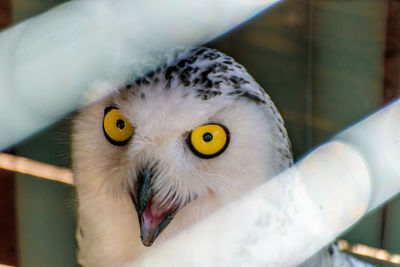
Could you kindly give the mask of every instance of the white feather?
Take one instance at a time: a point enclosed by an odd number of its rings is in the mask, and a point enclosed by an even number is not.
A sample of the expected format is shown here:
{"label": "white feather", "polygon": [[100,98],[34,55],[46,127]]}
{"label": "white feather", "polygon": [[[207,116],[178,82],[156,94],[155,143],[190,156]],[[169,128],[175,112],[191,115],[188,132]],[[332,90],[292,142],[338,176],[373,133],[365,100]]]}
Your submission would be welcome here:
{"label": "white feather", "polygon": [[[255,103],[246,98],[229,95],[234,89],[231,85],[222,83],[220,89],[223,93],[206,101],[198,97],[194,86],[184,86],[174,79],[170,88],[166,91],[165,69],[154,75],[161,80],[157,83],[143,84],[129,88],[124,88],[82,110],[75,120],[73,131],[72,151],[74,176],[78,195],[79,229],[77,235],[79,246],[79,262],[84,266],[120,266],[135,258],[148,249],[141,243],[139,225],[136,212],[128,191],[135,181],[139,166],[147,162],[157,162],[154,180],[155,201],[159,201],[164,206],[173,205],[184,206],[157,239],[155,246],[230,201],[237,198],[290,165],[292,161],[289,141],[280,115],[267,94],[261,92],[259,86],[242,66],[234,69],[233,73],[239,77],[243,77],[250,82],[243,85],[244,89],[257,95],[264,103]],[[209,122],[217,122],[227,127],[230,132],[230,142],[225,152],[216,158],[202,159],[193,154],[188,147],[186,140],[189,132],[195,128]],[[124,146],[114,146],[106,140],[102,128],[104,109],[109,106],[116,106],[135,128],[135,132],[130,142]],[[211,62],[200,61],[196,63],[202,72]],[[211,74],[210,78],[219,79],[216,74]]]}

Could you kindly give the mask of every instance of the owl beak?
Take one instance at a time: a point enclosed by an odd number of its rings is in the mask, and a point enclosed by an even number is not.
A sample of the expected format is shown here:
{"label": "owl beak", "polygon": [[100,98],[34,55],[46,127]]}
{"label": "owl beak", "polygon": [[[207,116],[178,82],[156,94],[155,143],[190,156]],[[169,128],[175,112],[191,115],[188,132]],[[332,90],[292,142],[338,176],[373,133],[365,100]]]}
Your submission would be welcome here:
{"label": "owl beak", "polygon": [[152,178],[153,180],[153,168],[147,166],[141,170],[137,178],[136,192],[130,194],[138,215],[141,233],[142,244],[148,247],[152,245],[155,240],[170,222],[178,209],[173,207],[165,208],[153,201]]}

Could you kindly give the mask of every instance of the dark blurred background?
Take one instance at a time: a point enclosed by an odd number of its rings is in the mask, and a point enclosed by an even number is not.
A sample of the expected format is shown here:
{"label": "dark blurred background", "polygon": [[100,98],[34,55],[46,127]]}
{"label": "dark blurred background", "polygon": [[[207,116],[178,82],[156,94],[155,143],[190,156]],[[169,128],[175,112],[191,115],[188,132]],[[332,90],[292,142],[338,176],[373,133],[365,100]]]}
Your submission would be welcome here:
{"label": "dark blurred background", "polygon": [[[207,45],[218,49],[230,55],[243,64],[271,96],[284,117],[293,146],[295,157],[300,158],[313,148],[330,138],[336,133],[398,97],[400,90],[400,0],[289,0],[282,2],[242,26]],[[75,253],[73,188],[65,185],[36,179],[27,175],[15,174],[0,170],[0,264],[24,266],[76,266]],[[400,199],[396,198],[382,208],[367,216],[343,237],[351,242],[385,249],[393,253],[400,253]],[[61,122],[19,145],[9,152],[61,166],[70,166],[68,127],[67,123]],[[48,9],[62,2],[58,0],[0,0],[0,27],[4,28]],[[388,264],[370,261],[381,266],[391,266]]]}
{"label": "dark blurred background", "polygon": [[[14,197],[15,189],[15,178],[13,173],[4,171],[0,169],[0,264],[6,264],[17,265],[18,261],[17,252],[16,223],[16,218]],[[0,30],[12,24],[13,20],[13,12],[11,0],[0,0]]]}

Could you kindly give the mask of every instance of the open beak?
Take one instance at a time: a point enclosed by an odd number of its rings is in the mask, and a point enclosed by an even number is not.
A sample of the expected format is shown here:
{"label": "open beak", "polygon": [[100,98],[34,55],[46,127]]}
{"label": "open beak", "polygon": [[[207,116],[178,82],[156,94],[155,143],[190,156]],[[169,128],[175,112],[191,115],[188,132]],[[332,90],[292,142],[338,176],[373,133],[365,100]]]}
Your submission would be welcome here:
{"label": "open beak", "polygon": [[154,171],[152,167],[146,165],[140,172],[137,178],[137,184],[130,194],[138,215],[141,233],[142,244],[148,247],[151,246],[157,237],[165,228],[170,222],[175,214],[178,210],[178,207],[165,207],[157,203],[153,199],[152,180],[154,175]]}

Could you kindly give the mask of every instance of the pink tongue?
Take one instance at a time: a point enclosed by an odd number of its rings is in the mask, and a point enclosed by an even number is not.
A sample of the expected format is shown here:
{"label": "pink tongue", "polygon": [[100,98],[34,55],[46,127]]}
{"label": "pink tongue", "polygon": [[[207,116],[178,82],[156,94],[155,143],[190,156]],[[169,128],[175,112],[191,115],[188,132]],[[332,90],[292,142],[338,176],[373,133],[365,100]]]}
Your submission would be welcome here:
{"label": "pink tongue", "polygon": [[143,223],[146,227],[147,228],[157,228],[162,221],[166,216],[169,213],[170,209],[166,210],[166,209],[159,206],[159,204],[155,203],[154,203],[151,198],[143,214]]}
{"label": "pink tongue", "polygon": [[142,216],[141,233],[142,243],[146,246],[151,246],[160,224],[169,213],[172,212],[173,208],[169,208],[167,209],[162,207],[157,203],[153,202],[151,198]]}

